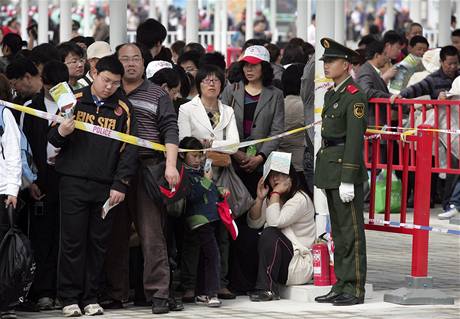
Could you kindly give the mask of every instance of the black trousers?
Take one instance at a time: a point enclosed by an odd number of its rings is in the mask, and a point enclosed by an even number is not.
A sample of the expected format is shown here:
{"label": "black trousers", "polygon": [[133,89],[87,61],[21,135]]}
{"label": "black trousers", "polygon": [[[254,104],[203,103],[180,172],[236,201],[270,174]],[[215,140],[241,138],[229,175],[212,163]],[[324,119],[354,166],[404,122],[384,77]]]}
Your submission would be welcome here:
{"label": "black trousers", "polygon": [[[181,257],[180,261],[181,275],[181,284],[185,290],[194,289],[196,285],[197,278],[196,278],[199,260],[200,245],[200,239],[197,232],[189,229],[188,225],[183,225],[183,232],[181,248]],[[215,227],[215,237],[216,237],[220,253],[220,287],[222,288],[227,287],[228,283],[228,278],[227,280],[230,243],[228,235],[228,232],[222,223],[218,223]]]}
{"label": "black trousers", "polygon": [[58,296],[62,301],[64,306],[72,304],[79,304],[83,307],[89,304],[96,303],[99,283],[112,227],[113,210],[103,220],[101,216],[101,207],[109,197],[110,185],[96,182],[91,180],[66,176],[62,176],[60,182],[60,197],[61,233],[58,269]]}
{"label": "black trousers", "polygon": [[46,297],[55,298],[56,294],[57,268],[59,244],[59,203],[56,201],[33,202],[30,207],[30,238],[37,267],[33,284],[30,291],[31,298],[36,299]]}
{"label": "black trousers", "polygon": [[[245,293],[254,290],[257,278],[258,265],[257,246],[259,236],[258,230],[247,227],[246,213],[236,219],[239,232],[237,239],[231,242],[230,248],[229,267],[229,273],[230,289],[238,293]],[[252,196],[256,199],[257,191],[257,186],[258,182],[262,176],[262,172],[258,171],[248,174],[237,168],[236,172],[243,182]]]}
{"label": "black trousers", "polygon": [[220,287],[220,254],[215,233],[220,221],[205,224],[192,231],[197,233],[200,244],[200,250],[197,276],[196,295],[203,295],[212,296],[216,295]]}
{"label": "black trousers", "polygon": [[258,248],[259,262],[256,289],[259,290],[269,290],[279,295],[279,285],[286,283],[288,276],[288,267],[293,255],[293,247],[291,242],[277,227],[268,227],[263,230],[258,242]]}

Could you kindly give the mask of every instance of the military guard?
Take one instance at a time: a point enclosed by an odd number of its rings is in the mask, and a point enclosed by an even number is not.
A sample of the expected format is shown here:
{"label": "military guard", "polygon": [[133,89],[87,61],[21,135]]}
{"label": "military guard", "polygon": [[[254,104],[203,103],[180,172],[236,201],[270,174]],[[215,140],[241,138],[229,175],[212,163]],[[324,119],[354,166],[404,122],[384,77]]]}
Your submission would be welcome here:
{"label": "military guard", "polygon": [[349,73],[351,66],[351,61],[359,57],[356,52],[328,38],[322,38],[321,43],[325,50],[323,56],[325,76],[334,80],[334,86],[325,94],[321,128],[322,146],[317,154],[315,176],[315,185],[319,188],[325,190],[328,204],[335,247],[334,256],[335,271],[337,282],[328,294],[316,297],[315,301],[322,303],[331,303],[338,306],[360,304],[364,302],[366,273],[366,251],[363,214],[363,182],[367,180],[367,172],[364,164],[363,151],[364,134],[367,126],[367,113],[368,109],[366,96],[353,80]]}

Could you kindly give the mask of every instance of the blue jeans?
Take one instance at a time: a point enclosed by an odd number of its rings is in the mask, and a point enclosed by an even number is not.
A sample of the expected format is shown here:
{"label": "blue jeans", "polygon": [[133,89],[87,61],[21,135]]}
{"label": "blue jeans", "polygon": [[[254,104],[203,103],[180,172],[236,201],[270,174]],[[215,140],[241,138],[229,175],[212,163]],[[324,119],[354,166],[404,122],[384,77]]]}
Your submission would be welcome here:
{"label": "blue jeans", "polygon": [[[459,211],[460,209],[460,180],[459,180],[454,187],[449,201],[449,205],[454,205]],[[449,207],[446,208],[449,209]]]}

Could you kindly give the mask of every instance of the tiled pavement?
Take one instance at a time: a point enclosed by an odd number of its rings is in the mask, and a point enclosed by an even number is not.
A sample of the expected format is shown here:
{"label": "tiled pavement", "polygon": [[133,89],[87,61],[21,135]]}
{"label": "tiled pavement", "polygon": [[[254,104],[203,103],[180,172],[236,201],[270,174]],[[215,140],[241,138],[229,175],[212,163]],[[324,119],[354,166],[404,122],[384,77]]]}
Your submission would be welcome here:
{"label": "tiled pavement", "polygon": [[[283,300],[265,303],[251,303],[246,296],[233,301],[225,301],[222,307],[218,309],[205,308],[201,306],[187,305],[184,311],[171,313],[164,315],[152,315],[149,308],[136,308],[132,306],[120,311],[106,311],[104,318],[118,319],[131,318],[174,318],[195,319],[218,318],[272,318],[276,319],[301,318],[313,318],[317,319],[326,318],[415,318],[460,318],[460,236],[442,234],[438,233],[430,233],[429,267],[429,274],[434,280],[434,287],[439,289],[455,298],[457,304],[450,306],[402,306],[383,302],[383,294],[387,291],[403,287],[404,277],[410,273],[412,240],[411,236],[371,231],[366,231],[368,254],[368,277],[367,282],[373,284],[374,293],[366,299],[366,304],[350,307],[334,307],[329,305]],[[37,313],[20,313],[19,318],[43,319],[62,318],[61,313],[57,311]],[[432,210],[431,226],[455,229],[460,229],[460,226],[449,225],[447,221],[440,221],[436,219],[437,210]],[[409,213],[408,223],[411,217]]]}

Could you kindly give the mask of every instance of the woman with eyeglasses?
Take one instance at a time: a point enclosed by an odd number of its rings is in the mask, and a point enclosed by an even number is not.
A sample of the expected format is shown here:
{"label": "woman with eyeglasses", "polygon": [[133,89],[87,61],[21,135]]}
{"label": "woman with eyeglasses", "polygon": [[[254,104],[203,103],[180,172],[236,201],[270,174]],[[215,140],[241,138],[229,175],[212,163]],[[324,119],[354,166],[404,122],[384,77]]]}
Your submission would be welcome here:
{"label": "woman with eyeglasses", "polygon": [[[190,136],[199,139],[205,147],[217,147],[235,144],[239,143],[239,136],[233,109],[219,100],[219,96],[223,90],[225,78],[221,69],[213,65],[204,65],[196,73],[196,87],[198,94],[189,102],[182,105],[179,109],[178,121],[179,131],[179,139]],[[200,245],[198,239],[191,231],[186,231],[184,237],[181,270],[181,280],[185,290],[183,302],[192,302],[194,298],[194,293]],[[217,230],[219,236],[218,241],[221,254],[221,277],[219,299],[232,299],[236,297],[227,289],[226,277],[228,266],[228,256],[229,244],[227,232],[222,224],[218,226],[222,228]],[[217,180],[220,174],[220,168],[216,166],[213,170],[213,181]],[[237,150],[226,150],[225,153],[233,153]]]}
{"label": "woman with eyeglasses", "polygon": [[69,84],[73,90],[77,90],[85,86],[77,81],[84,76],[85,70],[85,64],[86,62],[84,50],[79,46],[76,43],[68,41],[61,44],[57,47],[62,62],[67,66],[69,73]]}

